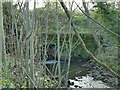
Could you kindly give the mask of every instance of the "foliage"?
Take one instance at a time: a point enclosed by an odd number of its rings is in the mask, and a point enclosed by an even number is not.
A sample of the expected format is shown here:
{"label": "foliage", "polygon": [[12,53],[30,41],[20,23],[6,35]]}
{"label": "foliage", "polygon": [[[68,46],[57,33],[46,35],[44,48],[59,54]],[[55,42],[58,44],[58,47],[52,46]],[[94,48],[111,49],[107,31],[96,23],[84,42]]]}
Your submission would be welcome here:
{"label": "foliage", "polygon": [[[96,57],[100,59],[101,61],[102,59],[102,62],[106,63],[106,64],[117,72],[118,68],[119,67],[117,63],[118,63],[118,38],[114,37],[113,35],[109,35],[107,32],[103,32],[101,27],[99,31],[98,29],[98,34],[96,34],[100,37],[102,37],[101,40],[101,48],[99,48],[98,53],[97,52]],[[117,33],[118,33],[118,12],[116,8],[115,7],[115,3],[101,2],[97,2],[97,5],[94,7],[97,7],[96,11],[92,14],[94,14],[94,18],[100,22],[102,22],[103,26],[104,25],[111,30]]]}
{"label": "foliage", "polygon": [[14,73],[13,69],[14,71],[13,66],[14,68],[13,60],[10,59],[10,57],[6,57],[8,58],[5,60],[3,65],[4,65],[2,72],[0,75],[2,76],[2,78],[1,82],[0,82],[3,88],[14,88],[17,83],[15,82],[18,81],[14,79],[15,77]]}
{"label": "foliage", "polygon": [[118,24],[115,23],[118,23],[118,12],[116,8],[115,7],[115,3],[99,2],[97,4],[98,9],[97,9],[96,13],[97,13],[101,16],[98,18],[100,18],[106,23],[104,23],[106,26],[108,28],[116,32],[117,32]]}
{"label": "foliage", "polygon": [[[21,8],[24,8],[20,10],[18,10],[16,5],[11,5],[11,3],[9,2],[5,2],[4,4],[3,2],[4,23],[4,28],[6,36],[5,35],[6,41],[6,47],[8,51],[13,53],[13,44],[7,46],[7,44],[13,42],[17,37],[16,33],[19,32],[19,34],[18,38],[25,38],[25,42],[20,41],[20,43],[16,40],[18,48],[17,47],[16,52],[17,54],[10,57],[8,56],[6,60],[5,61],[3,71],[1,75],[0,73],[0,76],[3,76],[3,80],[0,81],[0,82],[3,86],[4,87],[10,87],[12,83],[14,88],[14,86],[19,87],[21,83],[22,88],[24,88],[29,87],[28,82],[30,82],[30,77],[32,77],[33,82],[39,86],[39,84],[44,83],[43,87],[50,88],[57,87],[58,81],[51,80],[50,78],[46,78],[40,82],[34,80],[34,73],[41,71],[40,74],[42,75],[36,77],[36,80],[40,78],[44,78],[43,72],[47,71],[42,69],[46,69],[41,65],[42,60],[47,60],[47,49],[49,49],[47,46],[41,47],[44,44],[55,43],[57,47],[57,35],[59,34],[60,36],[59,40],[60,42],[60,47],[59,45],[60,50],[56,51],[56,53],[60,52],[61,59],[66,60],[71,57],[80,55],[88,60],[89,56],[84,49],[81,44],[76,37],[70,22],[67,18],[67,17],[65,13],[61,8],[59,3],[58,8],[58,22],[56,22],[56,4],[47,2],[46,3],[45,7],[39,8],[37,8],[33,10],[28,10],[27,5]],[[118,67],[116,67],[117,63],[117,50],[119,45],[116,38],[114,36],[110,35],[106,32],[104,32],[100,26],[95,24],[95,23],[92,24],[95,30],[95,34],[100,42],[100,47],[98,46],[97,45],[92,35],[92,30],[87,26],[88,19],[85,15],[80,12],[72,12],[73,20],[75,24],[79,34],[80,34],[88,50],[92,52],[92,54],[96,55],[96,57],[113,69],[116,71],[118,70]],[[117,16],[118,12],[114,6],[114,3],[104,3],[98,2],[97,5],[98,9],[97,9],[91,13],[90,12],[91,16],[106,27],[110,29],[115,32],[117,32],[118,25],[115,23],[118,23],[118,18]],[[20,70],[21,66],[22,67],[24,67],[28,75],[23,75],[26,73]],[[70,43],[72,46],[72,53],[73,54],[69,55],[70,51]],[[37,59],[34,63],[33,59],[35,60],[35,55],[39,55],[36,58]],[[28,77],[30,73],[31,70],[31,74],[32,73],[29,78],[25,79],[25,77]],[[12,13],[12,9],[10,7],[12,6],[14,10],[14,13]],[[25,36],[30,34],[30,35],[26,40]],[[15,60],[11,60],[11,57],[14,57],[15,55]],[[15,65],[16,61],[20,63]],[[16,78],[20,75],[21,75],[19,79]],[[13,21],[13,17],[14,17],[16,21]],[[56,27],[59,31],[59,33],[57,32]],[[33,25],[34,20],[35,21],[35,25]],[[57,27],[56,23],[60,25]],[[31,33],[29,32],[33,30],[33,32]],[[48,34],[48,33],[52,33],[53,34]],[[69,40],[71,40],[71,44],[70,42]],[[23,51],[22,53],[22,49],[23,47]],[[38,49],[35,51],[33,50]],[[17,27],[14,26],[17,25]],[[19,81],[22,80],[22,82]],[[13,16],[11,15],[14,14]],[[18,31],[15,30],[17,29]],[[69,33],[71,32],[72,34]],[[32,87],[32,82],[31,85]],[[14,31],[14,35],[13,34]]]}
{"label": "foliage", "polygon": [[52,88],[57,87],[58,83],[57,81],[52,80],[49,78],[47,79],[46,77],[44,84],[46,89],[47,88]]}
{"label": "foliage", "polygon": [[[9,41],[14,41],[12,40],[14,35],[16,35],[15,28],[15,26],[12,20],[12,16],[11,5],[13,7],[15,11],[16,11],[14,16],[17,18],[18,18],[17,14],[18,16],[16,5],[12,5],[12,3],[10,2],[4,2],[3,5],[3,22],[5,37],[5,43],[9,43],[7,44],[6,45],[6,53],[8,54],[9,53],[10,55],[11,51],[14,51],[12,47],[12,43],[14,43]],[[14,28],[14,30],[12,33],[12,29]],[[10,47],[12,48],[7,48]]]}

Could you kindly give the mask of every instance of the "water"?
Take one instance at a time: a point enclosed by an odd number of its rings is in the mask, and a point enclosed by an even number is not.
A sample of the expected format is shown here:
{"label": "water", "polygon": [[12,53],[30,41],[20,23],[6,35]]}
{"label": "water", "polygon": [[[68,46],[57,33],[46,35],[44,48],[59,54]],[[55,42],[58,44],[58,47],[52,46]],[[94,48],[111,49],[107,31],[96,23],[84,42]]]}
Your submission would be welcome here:
{"label": "water", "polygon": [[[90,72],[91,71],[89,67],[87,66],[91,65],[85,61],[83,62],[82,60],[82,62],[78,60],[74,60],[76,61],[71,61],[70,69],[69,76],[69,81],[74,83],[74,85],[70,85],[70,88],[113,88],[113,87],[109,85],[109,84],[102,81],[102,79],[96,80],[94,76],[93,78]],[[63,59],[61,62],[62,62],[61,67],[64,71],[65,70],[67,69],[67,63],[63,63]],[[50,60],[52,61],[47,61],[44,63],[49,64],[54,64],[59,63],[55,60]],[[64,74],[67,72],[62,73]],[[98,73],[96,72],[95,72],[96,74]],[[96,70],[98,69],[93,69]],[[99,77],[99,74],[98,75]]]}
{"label": "water", "polygon": [[70,88],[110,88],[110,86],[106,86],[108,85],[99,80],[95,81],[93,77],[86,75],[88,76],[82,76],[81,78],[77,77],[74,78],[76,79],[69,79],[69,81],[74,83],[74,85],[70,85]]}
{"label": "water", "polygon": [[76,61],[72,61],[71,63],[69,76],[69,80],[72,82],[74,82],[74,85],[70,85],[70,88],[76,88],[74,87],[79,88],[111,88],[111,86],[107,83],[106,83],[101,80],[95,80],[94,77],[91,76],[90,71],[91,71],[90,68],[86,67],[89,66],[89,62],[88,64],[85,60],[85,62],[78,61],[80,60],[74,60]]}
{"label": "water", "polygon": [[[47,60],[42,63],[47,64],[55,64],[59,62],[56,60]],[[65,61],[61,60],[60,59],[60,63],[63,63]]]}

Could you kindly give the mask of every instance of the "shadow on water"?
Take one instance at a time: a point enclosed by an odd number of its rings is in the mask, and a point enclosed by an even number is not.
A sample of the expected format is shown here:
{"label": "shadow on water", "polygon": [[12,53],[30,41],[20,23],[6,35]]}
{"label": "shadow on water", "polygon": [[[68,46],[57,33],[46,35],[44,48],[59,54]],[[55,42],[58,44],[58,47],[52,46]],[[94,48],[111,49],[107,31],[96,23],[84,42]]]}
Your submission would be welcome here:
{"label": "shadow on water", "polygon": [[[86,76],[89,72],[88,73],[88,68],[84,66],[84,65],[87,60],[85,59],[84,61],[82,58],[82,61],[80,57],[73,57],[71,58],[70,67],[69,74],[69,78],[79,77],[82,76]],[[64,68],[67,68],[67,63],[64,63]]]}
{"label": "shadow on water", "polygon": [[86,67],[82,66],[84,64],[77,62],[79,63],[75,62],[77,63],[73,63],[71,62],[70,70],[69,77],[70,78],[78,77],[82,76],[86,76],[88,73],[88,69]]}

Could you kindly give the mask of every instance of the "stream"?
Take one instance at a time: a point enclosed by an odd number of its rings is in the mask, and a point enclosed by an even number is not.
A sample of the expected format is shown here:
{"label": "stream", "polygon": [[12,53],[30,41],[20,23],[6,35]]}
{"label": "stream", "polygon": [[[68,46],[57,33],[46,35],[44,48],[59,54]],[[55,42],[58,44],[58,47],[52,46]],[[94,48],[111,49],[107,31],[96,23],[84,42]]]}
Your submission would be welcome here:
{"label": "stream", "polygon": [[[114,88],[114,90],[119,90],[120,86],[120,82],[116,77],[111,74],[105,69],[102,67],[98,67],[92,60],[88,60],[84,59],[85,60],[78,59],[74,59],[72,60],[71,60],[69,73],[68,78],[68,87],[71,88]],[[61,61],[61,66],[63,70],[66,69],[67,69],[67,62],[66,62],[62,60]],[[57,61],[55,60],[50,60],[52,61],[43,62],[46,64],[57,63]],[[11,85],[9,86],[13,88],[14,86],[15,85]],[[0,88],[2,87],[0,84]]]}
{"label": "stream", "polygon": [[69,77],[68,83],[70,88],[120,88],[120,87],[119,83],[120,84],[119,80],[115,77],[102,67],[97,67],[99,66],[95,65],[95,63],[90,60],[72,60],[71,63]]}
{"label": "stream", "polygon": [[99,80],[94,80],[94,78],[88,75],[86,76],[82,76],[81,78],[77,77],[75,77],[75,80],[69,79],[70,85],[69,87],[72,88],[111,88],[111,87]]}

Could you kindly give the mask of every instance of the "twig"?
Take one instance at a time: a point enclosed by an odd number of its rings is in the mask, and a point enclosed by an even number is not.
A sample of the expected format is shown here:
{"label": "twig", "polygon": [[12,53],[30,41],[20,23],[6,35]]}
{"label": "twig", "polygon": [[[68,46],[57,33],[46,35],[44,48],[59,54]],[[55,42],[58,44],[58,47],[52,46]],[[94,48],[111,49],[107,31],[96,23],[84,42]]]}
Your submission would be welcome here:
{"label": "twig", "polygon": [[21,64],[22,63],[20,63],[17,61],[18,64],[23,70],[27,76],[33,84],[36,89],[38,87],[36,86],[34,81],[32,79],[24,68]]}
{"label": "twig", "polygon": [[[113,70],[105,64],[103,63],[94,56],[87,48],[83,40],[79,34],[73,21],[71,21],[71,24],[74,30],[74,31],[76,34],[79,40],[82,44],[84,49],[93,59],[91,60],[93,60],[100,65],[105,68],[110,72],[112,73],[110,74],[112,74],[118,78],[120,79],[120,75]],[[63,8],[64,9],[67,16],[70,21],[70,14],[66,6],[62,0],[59,0],[60,3]]]}
{"label": "twig", "polygon": [[120,35],[116,33],[111,30],[110,30],[103,25],[101,24],[90,16],[85,13],[75,1],[74,1],[77,6],[82,12],[82,13],[88,17],[90,19],[103,28],[105,28],[102,30],[107,31],[112,34],[119,37],[120,39]]}

